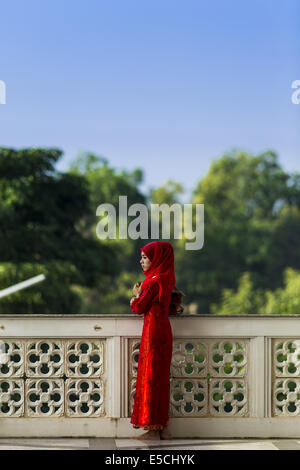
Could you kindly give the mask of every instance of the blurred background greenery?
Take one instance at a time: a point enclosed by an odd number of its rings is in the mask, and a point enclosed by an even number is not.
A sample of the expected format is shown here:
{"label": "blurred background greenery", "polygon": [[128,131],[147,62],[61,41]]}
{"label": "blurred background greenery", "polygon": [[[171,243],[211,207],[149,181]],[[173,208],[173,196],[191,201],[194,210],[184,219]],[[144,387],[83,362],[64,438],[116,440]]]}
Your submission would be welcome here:
{"label": "blurred background greenery", "polygon": [[[0,314],[118,314],[131,313],[129,305],[133,284],[144,279],[140,264],[140,248],[152,240],[146,240],[116,239],[100,240],[96,234],[97,217],[96,208],[103,203],[113,203],[118,216],[119,195],[127,195],[129,205],[143,202],[150,210],[150,203],[179,203],[184,190],[179,182],[168,180],[162,187],[154,187],[145,195],[140,188],[144,177],[142,167],[130,172],[125,170],[117,172],[106,158],[82,151],[65,172],[57,171],[55,165],[64,152],[56,148],[33,148],[17,149],[1,147],[0,155],[0,290],[42,273],[48,277],[43,282],[0,299]],[[271,150],[256,155],[234,150],[213,161],[206,176],[199,180],[192,194],[190,203],[203,203],[205,207],[204,245],[201,250],[185,250],[185,239],[170,239],[175,251],[175,269],[178,288],[184,292],[185,314],[300,314],[300,173],[288,173],[280,166],[276,152]]]}

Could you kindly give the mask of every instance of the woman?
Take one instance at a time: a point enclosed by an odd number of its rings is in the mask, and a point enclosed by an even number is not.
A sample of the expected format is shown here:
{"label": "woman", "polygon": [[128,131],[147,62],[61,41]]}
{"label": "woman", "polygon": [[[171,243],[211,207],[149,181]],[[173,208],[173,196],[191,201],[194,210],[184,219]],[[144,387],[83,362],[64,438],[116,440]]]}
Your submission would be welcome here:
{"label": "woman", "polygon": [[168,242],[155,241],[148,244],[141,249],[141,265],[146,278],[141,285],[137,282],[133,288],[134,297],[130,301],[132,311],[138,314],[144,314],[144,321],[139,353],[135,399],[131,422],[134,428],[142,428],[149,431],[137,439],[168,439],[172,437],[168,428],[169,419],[168,415],[170,387],[169,378],[172,350],[173,335],[168,315],[171,296],[176,280],[174,270],[174,251],[172,245]]}

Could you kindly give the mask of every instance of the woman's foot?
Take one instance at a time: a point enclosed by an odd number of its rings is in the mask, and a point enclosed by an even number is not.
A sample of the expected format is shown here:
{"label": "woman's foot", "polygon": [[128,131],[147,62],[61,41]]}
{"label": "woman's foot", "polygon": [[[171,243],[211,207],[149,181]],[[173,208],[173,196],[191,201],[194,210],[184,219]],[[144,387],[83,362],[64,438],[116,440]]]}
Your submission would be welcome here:
{"label": "woman's foot", "polygon": [[160,431],[150,430],[140,436],[136,437],[132,437],[132,439],[145,440],[160,440]]}
{"label": "woman's foot", "polygon": [[173,439],[172,438],[172,436],[168,426],[167,426],[162,429],[164,430],[159,431],[160,435],[160,439],[167,440]]}

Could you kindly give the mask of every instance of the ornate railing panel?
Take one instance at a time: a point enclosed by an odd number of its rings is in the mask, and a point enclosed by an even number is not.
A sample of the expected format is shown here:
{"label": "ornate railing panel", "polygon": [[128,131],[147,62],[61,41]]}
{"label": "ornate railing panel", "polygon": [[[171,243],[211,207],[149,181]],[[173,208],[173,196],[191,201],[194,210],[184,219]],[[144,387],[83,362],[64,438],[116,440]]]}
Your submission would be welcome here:
{"label": "ornate railing panel", "polygon": [[[173,350],[170,374],[170,402],[169,413],[170,417],[196,417],[221,416],[248,416],[248,387],[247,364],[249,352],[249,341],[233,339],[219,339],[192,338],[185,340],[173,339]],[[129,403],[130,413],[132,413],[134,399],[139,350],[139,339],[130,339],[129,346],[130,368],[129,391]]]}
{"label": "ornate railing panel", "polygon": [[105,415],[104,402],[104,358],[105,340],[91,339],[60,340],[56,338],[49,338],[30,340],[18,339],[3,340],[5,352],[0,355],[0,417],[58,417],[63,416],[74,417],[97,417]]}
{"label": "ornate railing panel", "polygon": [[273,416],[300,416],[300,379],[298,378],[300,374],[300,338],[293,338],[289,339],[279,339],[273,340]]}

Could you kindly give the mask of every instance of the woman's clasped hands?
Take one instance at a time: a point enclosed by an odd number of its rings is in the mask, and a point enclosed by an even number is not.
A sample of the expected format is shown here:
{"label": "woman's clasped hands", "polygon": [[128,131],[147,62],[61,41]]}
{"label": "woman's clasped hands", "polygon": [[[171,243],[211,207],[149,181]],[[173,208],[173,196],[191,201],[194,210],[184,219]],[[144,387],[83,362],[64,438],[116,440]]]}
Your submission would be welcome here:
{"label": "woman's clasped hands", "polygon": [[134,286],[132,292],[133,290],[133,295],[137,297],[139,297],[142,291],[141,286],[141,282],[137,282]]}
{"label": "woman's clasped hands", "polygon": [[134,298],[133,296],[131,300],[130,301],[130,306],[131,304],[136,297],[139,297],[142,291],[141,288],[141,282],[137,282],[134,286],[132,290]]}

